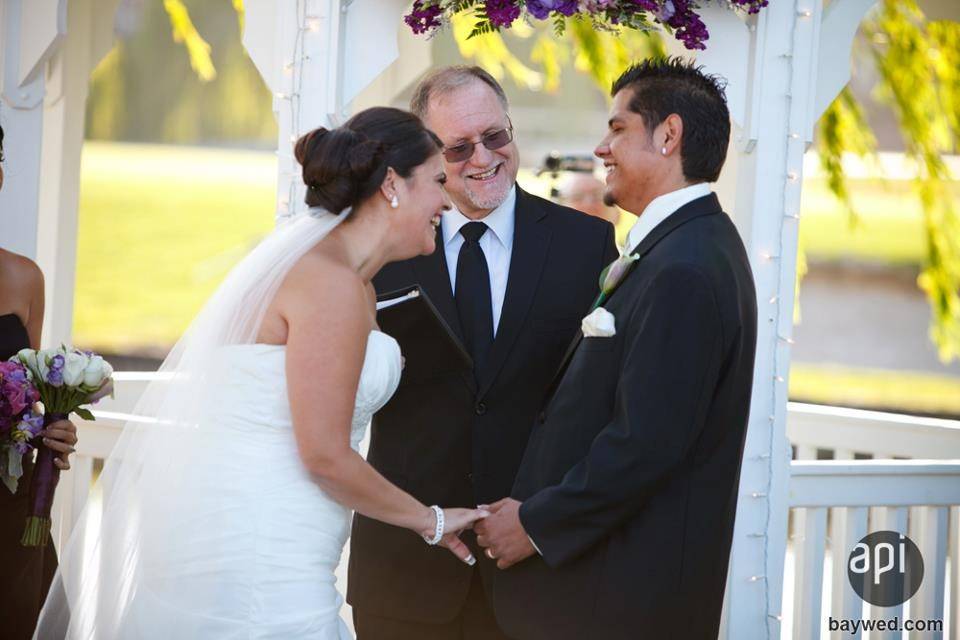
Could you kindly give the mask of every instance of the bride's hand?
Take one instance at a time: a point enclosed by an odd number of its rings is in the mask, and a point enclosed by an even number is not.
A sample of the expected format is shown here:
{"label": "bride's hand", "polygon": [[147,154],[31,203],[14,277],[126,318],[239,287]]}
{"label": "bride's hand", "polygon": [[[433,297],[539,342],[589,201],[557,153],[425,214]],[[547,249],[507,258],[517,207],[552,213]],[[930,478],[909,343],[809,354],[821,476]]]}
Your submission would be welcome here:
{"label": "bride's hand", "polygon": [[[459,538],[459,533],[472,527],[474,523],[490,515],[489,511],[479,509],[449,508],[444,510],[444,535],[438,545],[447,549],[465,563],[472,565],[476,562],[468,546]],[[427,538],[431,537],[434,529]],[[435,528],[435,518],[433,523]]]}

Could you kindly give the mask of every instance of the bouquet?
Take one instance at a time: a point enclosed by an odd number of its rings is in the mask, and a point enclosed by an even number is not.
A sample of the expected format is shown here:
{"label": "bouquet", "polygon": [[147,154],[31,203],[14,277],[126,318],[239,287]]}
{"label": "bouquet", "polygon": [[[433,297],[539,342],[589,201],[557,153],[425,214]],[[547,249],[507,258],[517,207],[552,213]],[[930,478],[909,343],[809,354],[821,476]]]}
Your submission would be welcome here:
{"label": "bouquet", "polygon": [[32,441],[43,428],[43,418],[33,407],[40,397],[31,380],[31,373],[18,361],[0,362],[0,479],[12,493],[16,493],[20,477],[23,475],[22,457],[33,449]]}
{"label": "bouquet", "polygon": [[[449,22],[452,16],[462,12],[472,12],[477,21],[469,37],[508,29],[517,19],[551,21],[557,34],[563,35],[567,18],[589,21],[596,30],[615,31],[620,28],[648,31],[659,26],[682,42],[687,49],[704,49],[709,34],[698,11],[708,0],[416,0],[404,20],[415,34],[429,33]],[[723,4],[730,8],[755,14],[768,5],[768,0],[724,0]]]}
{"label": "bouquet", "polygon": [[[61,346],[57,349],[41,350],[23,349],[12,360],[23,365],[29,373],[44,410],[41,428],[66,418],[71,412],[86,420],[94,420],[93,414],[81,405],[94,403],[112,391],[112,367],[102,357],[91,352],[83,352]],[[60,470],[54,464],[55,453],[39,441],[36,446],[38,452],[30,489],[28,514],[21,544],[30,547],[41,547],[47,545],[51,523],[50,514]]]}

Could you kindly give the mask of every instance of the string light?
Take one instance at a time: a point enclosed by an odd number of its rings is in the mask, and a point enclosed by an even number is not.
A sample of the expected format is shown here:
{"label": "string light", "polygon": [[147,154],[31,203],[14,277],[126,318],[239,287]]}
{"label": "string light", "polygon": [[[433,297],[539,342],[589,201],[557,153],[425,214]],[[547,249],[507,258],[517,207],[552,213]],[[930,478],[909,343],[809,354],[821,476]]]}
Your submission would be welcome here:
{"label": "string light", "polygon": [[[801,138],[797,124],[794,120],[794,107],[793,94],[799,90],[796,83],[804,81],[793,69],[794,53],[801,45],[800,37],[810,33],[800,34],[800,18],[810,18],[814,14],[808,9],[796,10],[796,17],[793,22],[790,50],[782,53],[777,56],[787,64],[789,76],[786,93],[788,138],[786,163],[788,168],[785,177],[782,205],[783,214],[779,228],[779,246],[777,255],[765,251],[760,254],[767,263],[783,255],[785,245],[784,236],[785,232],[795,233],[795,227],[788,227],[782,220],[788,218],[798,221],[800,217],[798,209],[786,214],[788,203],[792,202],[801,177],[800,169],[788,169],[795,161],[793,156],[798,153],[802,162],[802,151],[796,144]],[[786,377],[780,374],[780,364],[781,350],[776,343],[773,350],[773,383],[771,387],[771,413],[769,417],[768,451],[753,458],[758,461],[766,461],[766,488],[749,493],[752,498],[767,498],[764,531],[768,533],[773,510],[768,497],[771,491],[774,472],[774,448],[777,422],[781,405],[778,401],[781,393],[788,393],[785,388]],[[790,347],[796,342],[778,327],[784,320],[780,305],[784,300],[780,289],[784,280],[777,273],[775,293],[769,298],[770,305],[775,307],[769,320],[775,324],[775,335],[778,342]],[[770,585],[766,584],[763,595],[766,618],[782,622],[781,614],[771,612]],[[763,565],[766,572],[770,565],[770,536],[748,534],[748,537],[763,538]],[[750,582],[766,581],[766,575],[754,575],[749,578]],[[770,624],[766,624],[766,638],[770,640],[772,634]]]}

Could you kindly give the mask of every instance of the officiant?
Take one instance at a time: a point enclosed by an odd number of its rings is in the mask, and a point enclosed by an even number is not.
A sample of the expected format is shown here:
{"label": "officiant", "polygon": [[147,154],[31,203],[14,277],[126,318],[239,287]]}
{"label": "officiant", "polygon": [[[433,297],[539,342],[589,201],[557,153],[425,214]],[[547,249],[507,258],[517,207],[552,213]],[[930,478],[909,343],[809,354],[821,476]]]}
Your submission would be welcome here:
{"label": "officiant", "polygon": [[[415,88],[410,107],[442,141],[447,190],[456,208],[445,213],[437,233],[437,250],[431,255],[389,265],[373,280],[380,295],[418,284],[474,361],[472,370],[452,371],[443,366],[422,367],[432,356],[428,349],[404,353],[409,369],[420,373],[404,377],[397,394],[373,419],[369,461],[390,480],[426,504],[472,507],[508,496],[546,389],[597,292],[599,272],[617,256],[612,225],[529,194],[515,184],[520,158],[505,93],[497,80],[478,67],[455,66],[435,70]],[[353,608],[358,638],[460,639],[507,638],[496,624],[491,604],[495,565],[481,553],[471,533],[463,535],[479,562],[474,568],[425,545],[407,531],[356,515],[353,526],[347,597]]]}

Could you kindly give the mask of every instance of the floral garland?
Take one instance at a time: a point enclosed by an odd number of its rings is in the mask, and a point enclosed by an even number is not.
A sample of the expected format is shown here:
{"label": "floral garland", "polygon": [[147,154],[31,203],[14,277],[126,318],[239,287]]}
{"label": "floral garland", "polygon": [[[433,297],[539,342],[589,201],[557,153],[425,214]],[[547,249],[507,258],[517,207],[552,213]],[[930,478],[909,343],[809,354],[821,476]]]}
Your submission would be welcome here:
{"label": "floral garland", "polygon": [[[610,31],[623,27],[646,31],[653,29],[658,25],[674,35],[688,49],[705,49],[705,42],[710,36],[697,10],[708,0],[416,0],[410,13],[403,20],[416,34],[429,33],[449,22],[453,15],[466,11],[473,11],[479,19],[469,37],[508,28],[522,16],[527,20],[552,20],[558,36],[563,33],[567,18],[589,19],[597,29]],[[729,7],[755,14],[768,5],[768,0],[723,0]]]}

